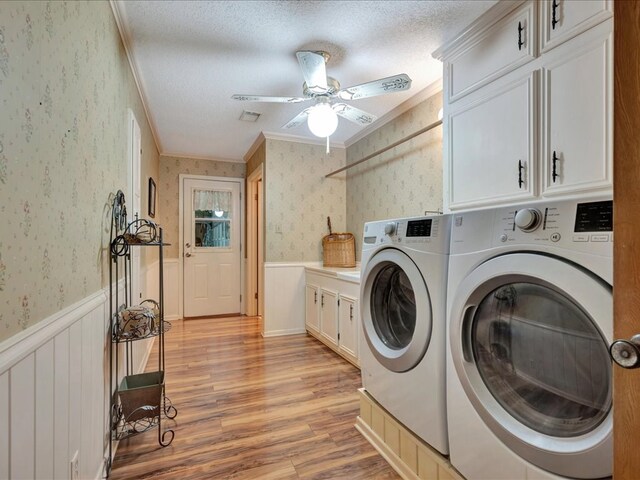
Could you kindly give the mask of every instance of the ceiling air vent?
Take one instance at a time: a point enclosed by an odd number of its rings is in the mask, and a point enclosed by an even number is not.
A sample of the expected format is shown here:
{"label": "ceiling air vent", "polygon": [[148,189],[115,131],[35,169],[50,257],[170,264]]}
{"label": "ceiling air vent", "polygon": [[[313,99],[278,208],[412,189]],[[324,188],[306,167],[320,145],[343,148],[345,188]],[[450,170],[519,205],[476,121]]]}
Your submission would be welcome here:
{"label": "ceiling air vent", "polygon": [[250,122],[256,122],[260,116],[262,114],[255,112],[247,111],[243,111],[239,119],[243,121]]}

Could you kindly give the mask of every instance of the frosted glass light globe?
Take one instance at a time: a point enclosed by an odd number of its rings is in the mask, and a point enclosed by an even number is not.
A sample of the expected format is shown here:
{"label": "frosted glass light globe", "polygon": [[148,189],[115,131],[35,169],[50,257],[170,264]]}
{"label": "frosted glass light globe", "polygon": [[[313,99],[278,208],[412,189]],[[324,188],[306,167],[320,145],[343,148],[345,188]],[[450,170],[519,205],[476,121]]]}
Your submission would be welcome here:
{"label": "frosted glass light globe", "polygon": [[310,130],[315,136],[322,137],[327,137],[334,133],[338,124],[337,114],[333,110],[329,104],[319,104],[312,107],[312,108],[308,116],[308,126]]}

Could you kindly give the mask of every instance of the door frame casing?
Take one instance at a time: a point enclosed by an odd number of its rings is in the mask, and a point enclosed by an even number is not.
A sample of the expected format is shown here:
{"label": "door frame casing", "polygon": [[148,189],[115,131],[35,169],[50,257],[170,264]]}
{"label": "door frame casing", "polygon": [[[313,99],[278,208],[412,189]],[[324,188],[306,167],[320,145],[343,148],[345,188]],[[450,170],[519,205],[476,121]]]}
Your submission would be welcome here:
{"label": "door frame casing", "polygon": [[245,301],[244,288],[245,282],[244,241],[243,243],[245,229],[244,222],[243,200],[245,197],[245,179],[241,177],[225,177],[185,174],[179,174],[179,241],[178,264],[179,281],[178,296],[179,318],[184,319],[184,224],[183,226],[184,216],[183,210],[184,202],[184,180],[204,180],[234,183],[238,183],[240,188],[240,234],[240,291],[242,295],[240,303],[240,313],[245,314]]}
{"label": "door frame casing", "polygon": [[[259,315],[264,312],[264,288],[260,289],[260,285],[264,285],[264,259],[259,259],[258,246],[258,242],[262,241],[264,250],[264,200],[263,195],[260,195],[258,185],[261,180],[264,185],[264,165],[262,164],[247,176],[247,195],[246,199],[247,223],[246,290],[246,311],[248,315]],[[258,300],[255,307],[252,297],[258,291]],[[258,205],[256,209],[253,199],[254,195],[258,195]],[[260,236],[259,228],[262,223],[262,234]],[[263,218],[261,223],[258,219],[259,214]],[[259,267],[262,262],[262,268]]]}

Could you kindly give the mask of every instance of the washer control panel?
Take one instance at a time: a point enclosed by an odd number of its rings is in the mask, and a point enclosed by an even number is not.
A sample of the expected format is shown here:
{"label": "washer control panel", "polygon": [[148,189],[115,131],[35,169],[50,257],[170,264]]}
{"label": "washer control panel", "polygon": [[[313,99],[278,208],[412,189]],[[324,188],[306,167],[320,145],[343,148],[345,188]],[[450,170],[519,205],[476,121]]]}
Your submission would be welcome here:
{"label": "washer control panel", "polygon": [[519,243],[547,243],[561,245],[567,242],[574,243],[585,243],[589,242],[604,243],[613,241],[613,208],[611,200],[587,202],[566,201],[538,205],[531,207],[525,206],[518,208],[497,209],[495,218],[496,236],[498,243],[503,244],[512,242]]}

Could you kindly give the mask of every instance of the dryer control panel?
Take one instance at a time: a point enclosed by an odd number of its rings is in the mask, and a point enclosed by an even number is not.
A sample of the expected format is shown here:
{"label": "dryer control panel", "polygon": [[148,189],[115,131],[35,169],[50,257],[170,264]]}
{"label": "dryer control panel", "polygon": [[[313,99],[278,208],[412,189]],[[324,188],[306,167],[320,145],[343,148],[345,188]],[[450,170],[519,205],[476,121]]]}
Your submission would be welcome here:
{"label": "dryer control panel", "polygon": [[571,200],[551,202],[547,201],[526,205],[498,208],[458,214],[454,216],[452,235],[452,251],[460,253],[468,251],[466,244],[474,243],[476,249],[504,246],[546,245],[606,256],[610,256],[612,251],[613,231],[613,207],[612,200],[595,199],[582,201]]}

